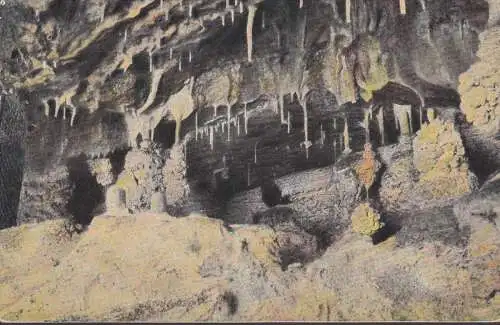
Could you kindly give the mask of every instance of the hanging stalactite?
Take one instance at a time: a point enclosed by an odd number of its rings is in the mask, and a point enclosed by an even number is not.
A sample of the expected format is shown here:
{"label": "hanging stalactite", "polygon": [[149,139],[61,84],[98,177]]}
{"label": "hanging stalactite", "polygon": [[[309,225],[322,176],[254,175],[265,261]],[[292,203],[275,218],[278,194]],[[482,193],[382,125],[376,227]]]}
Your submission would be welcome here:
{"label": "hanging stalactite", "polygon": [[244,106],[244,126],[245,134],[248,134],[248,116],[247,107],[247,103],[245,103]]}
{"label": "hanging stalactite", "polygon": [[209,139],[210,143],[210,145],[212,152],[214,149],[214,127],[212,126],[210,126],[209,131],[210,141]]}
{"label": "hanging stalactite", "polygon": [[344,152],[349,152],[351,151],[350,144],[350,138],[348,120],[346,116],[345,121],[345,125],[343,135],[343,140],[344,148],[345,146]]}
{"label": "hanging stalactite", "polygon": [[230,125],[231,117],[231,108],[228,104],[227,109],[227,141],[230,142],[231,138],[231,129]]}
{"label": "hanging stalactite", "polygon": [[403,16],[404,15],[407,13],[406,6],[406,0],[399,0],[400,12]]}
{"label": "hanging stalactite", "polygon": [[386,144],[385,137],[384,117],[384,112],[383,107],[381,107],[378,112],[377,117],[379,127],[381,138],[381,144],[384,145]]}
{"label": "hanging stalactite", "polygon": [[370,120],[370,111],[367,109],[365,109],[364,112],[364,120],[363,125],[365,132],[365,143],[369,143],[370,141],[370,132],[369,128]]}
{"label": "hanging stalactite", "polygon": [[299,0],[299,8],[302,9],[303,7],[303,0]]}
{"label": "hanging stalactite", "polygon": [[195,138],[197,142],[198,140],[199,129],[198,122],[198,111],[196,111],[195,114]]}
{"label": "hanging stalactite", "polygon": [[346,0],[345,8],[346,12],[346,21],[347,23],[351,23],[351,0]]}
{"label": "hanging stalactite", "polygon": [[252,62],[253,46],[253,27],[255,16],[255,15],[257,8],[255,5],[249,5],[248,9],[247,26],[246,32],[247,44],[247,50],[248,62]]}
{"label": "hanging stalactite", "polygon": [[236,120],[236,125],[237,131],[237,135],[240,136],[240,122],[239,115],[237,115],[235,116]]}
{"label": "hanging stalactite", "polygon": [[288,110],[287,115],[287,133],[290,134],[291,132],[291,112],[292,111]]}

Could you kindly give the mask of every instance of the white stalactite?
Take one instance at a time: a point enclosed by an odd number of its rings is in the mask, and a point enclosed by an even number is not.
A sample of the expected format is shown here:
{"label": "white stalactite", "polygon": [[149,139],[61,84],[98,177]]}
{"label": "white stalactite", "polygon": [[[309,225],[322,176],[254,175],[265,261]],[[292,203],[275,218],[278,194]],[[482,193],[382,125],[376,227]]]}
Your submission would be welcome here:
{"label": "white stalactite", "polygon": [[36,22],[39,22],[40,20],[40,12],[39,10],[35,10],[35,18]]}
{"label": "white stalactite", "polygon": [[43,69],[46,69],[47,68],[47,64],[46,60],[44,60],[42,61],[43,67]]}
{"label": "white stalactite", "polygon": [[173,58],[173,50],[171,47],[169,50],[169,55],[171,61]]}
{"label": "white stalactite", "polygon": [[230,11],[231,17],[231,21],[233,25],[235,22],[235,12],[234,8],[231,8]]}
{"label": "white stalactite", "polygon": [[240,13],[243,14],[244,12],[244,5],[242,1],[240,1],[239,5]]}
{"label": "white stalactite", "polygon": [[251,171],[250,173],[251,164],[249,163],[247,163],[247,186],[250,187],[251,183]]}
{"label": "white stalactite", "polygon": [[189,13],[189,18],[192,18],[193,16],[193,4],[190,3],[189,6],[188,15]]}
{"label": "white stalactite", "polygon": [[198,124],[198,111],[196,111],[195,114],[195,138],[197,142],[198,140],[199,127]]}
{"label": "white stalactite", "polygon": [[404,15],[407,13],[406,6],[406,0],[399,0],[400,6],[400,12],[403,16]]}
{"label": "white stalactite", "polygon": [[320,127],[320,141],[321,147],[323,147],[325,142],[326,136],[325,132],[323,128],[323,124],[321,122]]}
{"label": "white stalactite", "polygon": [[227,10],[230,6],[230,0],[226,0],[226,8]]}
{"label": "white stalactite", "polygon": [[[47,116],[48,117],[50,113],[50,107],[47,101],[44,100],[42,103],[43,103],[45,111],[45,116]],[[0,98],[1,100],[1,96],[0,94]]]}
{"label": "white stalactite", "polygon": [[419,126],[421,129],[423,122],[423,109],[421,105],[419,107]]}
{"label": "white stalactite", "polygon": [[381,141],[382,145],[385,145],[385,134],[384,119],[384,115],[383,108],[381,107],[377,115],[377,118],[380,131],[381,135]]}
{"label": "white stalactite", "polygon": [[230,142],[231,138],[231,127],[230,123],[231,119],[231,108],[228,104],[227,109],[227,141]]}
{"label": "white stalactite", "polygon": [[211,125],[209,130],[210,136],[210,142],[211,150],[214,150],[214,127],[212,126]]}
{"label": "white stalactite", "polygon": [[303,8],[303,0],[299,0],[299,8]]}
{"label": "white stalactite", "polygon": [[253,27],[255,16],[255,15],[257,8],[255,5],[250,5],[248,8],[247,29],[246,28],[247,44],[247,48],[248,62],[252,62],[253,46]]}
{"label": "white stalactite", "polygon": [[60,103],[59,103],[58,99],[54,99],[55,103],[55,110],[54,117],[57,118],[60,107]]}
{"label": "white stalactite", "polygon": [[189,50],[189,63],[193,62],[192,61],[192,52],[193,51]]}
{"label": "white stalactite", "polygon": [[221,15],[221,19],[222,25],[223,26],[227,25],[225,23],[225,13]]}
{"label": "white stalactite", "polygon": [[63,120],[66,120],[66,117],[67,105],[63,105]]}
{"label": "white stalactite", "polygon": [[351,150],[350,145],[350,139],[348,121],[346,116],[345,120],[345,124],[343,136],[343,140],[345,148],[344,151],[349,151]]}
{"label": "white stalactite", "polygon": [[261,28],[264,29],[266,28],[265,17],[265,12],[262,12],[262,21]]}
{"label": "white stalactite", "polygon": [[257,149],[258,141],[254,146],[254,164],[257,164]]}
{"label": "white stalactite", "polygon": [[217,105],[212,106],[214,107],[214,115],[213,115],[215,119],[217,115]]}
{"label": "white stalactite", "polygon": [[151,48],[148,52],[149,56],[149,72],[153,72],[153,61],[152,56],[152,52]]}
{"label": "white stalactite", "polygon": [[179,59],[178,68],[179,72],[182,72],[182,56],[180,56]]}
{"label": "white stalactite", "polygon": [[77,113],[77,109],[76,106],[73,105],[72,108],[72,112],[71,117],[70,124],[71,128],[74,124],[74,121]]}
{"label": "white stalactite", "polygon": [[248,118],[247,107],[247,103],[245,103],[244,106],[244,126],[245,134],[248,134]]}
{"label": "white stalactite", "polygon": [[413,123],[412,110],[411,106],[408,106],[407,111],[408,120],[409,124],[409,129],[410,135],[413,134]]}
{"label": "white stalactite", "polygon": [[163,9],[163,0],[160,0],[160,9]]}
{"label": "white stalactite", "polygon": [[335,131],[337,128],[337,120],[335,116],[333,119],[333,127]]}
{"label": "white stalactite", "polygon": [[351,23],[351,0],[346,0],[346,5],[345,3],[346,7],[345,6],[346,13],[346,21],[347,23]]}
{"label": "white stalactite", "polygon": [[285,111],[284,104],[284,95],[279,94],[278,97],[278,104],[280,112],[280,116],[281,124],[285,124],[285,114],[284,109]]}

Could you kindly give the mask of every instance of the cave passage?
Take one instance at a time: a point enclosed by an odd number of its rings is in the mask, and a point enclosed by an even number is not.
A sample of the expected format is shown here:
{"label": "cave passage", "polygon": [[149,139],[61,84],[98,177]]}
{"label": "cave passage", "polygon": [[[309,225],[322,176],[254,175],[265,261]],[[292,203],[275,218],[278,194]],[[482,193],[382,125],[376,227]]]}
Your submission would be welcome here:
{"label": "cave passage", "polygon": [[72,216],[75,223],[83,225],[87,225],[91,222],[97,208],[104,203],[104,190],[102,186],[97,183],[96,177],[91,174],[85,155],[81,155],[70,159],[67,164],[69,173],[69,178],[73,188],[72,194],[68,204],[68,209]]}

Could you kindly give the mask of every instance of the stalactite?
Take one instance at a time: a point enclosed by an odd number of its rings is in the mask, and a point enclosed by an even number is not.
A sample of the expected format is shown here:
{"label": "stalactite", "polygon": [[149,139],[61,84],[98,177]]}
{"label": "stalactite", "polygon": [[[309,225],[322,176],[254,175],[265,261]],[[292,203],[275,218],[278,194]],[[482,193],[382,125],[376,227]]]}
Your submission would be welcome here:
{"label": "stalactite", "polygon": [[182,56],[179,57],[178,68],[179,72],[182,72]]}
{"label": "stalactite", "polygon": [[243,14],[244,12],[244,5],[242,1],[240,1],[239,5],[240,13]]}
{"label": "stalactite", "polygon": [[244,126],[245,134],[248,134],[248,118],[247,107],[247,103],[245,103],[244,106]]}
{"label": "stalactite", "polygon": [[182,120],[180,119],[176,119],[175,121],[176,125],[175,130],[175,144],[179,144],[180,142],[181,130],[181,126]]}
{"label": "stalactite", "polygon": [[408,116],[409,128],[410,135],[413,134],[413,121],[412,110],[411,106],[408,106],[406,110],[407,116]]}
{"label": "stalactite", "polygon": [[406,0],[401,0],[399,1],[400,5],[400,13],[403,15],[407,14],[406,13]]}
{"label": "stalactite", "polygon": [[225,13],[221,15],[221,18],[222,26],[225,26]]}
{"label": "stalactite", "polygon": [[266,28],[265,19],[265,12],[262,12],[262,21],[261,28],[264,29]]}
{"label": "stalactite", "polygon": [[63,120],[66,120],[66,113],[67,109],[66,105],[63,105]]}
{"label": "stalactite", "polygon": [[210,134],[210,142],[211,150],[214,150],[214,127],[212,126],[211,125],[209,130]]}
{"label": "stalactite", "polygon": [[197,142],[198,140],[199,127],[198,122],[198,111],[196,111],[195,114],[195,138]]}
{"label": "stalactite", "polygon": [[351,0],[346,0],[345,8],[346,12],[346,21],[347,23],[351,23]]}
{"label": "stalactite", "polygon": [[149,72],[153,72],[153,61],[152,56],[152,52],[151,48],[148,52],[149,56]]}
{"label": "stalactite", "polygon": [[257,146],[259,142],[257,141],[255,145],[254,146],[254,164],[257,164]]}
{"label": "stalactite", "polygon": [[235,12],[234,8],[232,8],[230,9],[231,19],[231,23],[234,24],[235,22]]}
{"label": "stalactite", "polygon": [[383,108],[381,107],[377,115],[377,118],[381,136],[381,141],[382,145],[384,145],[386,144],[385,139],[385,134],[384,119],[384,115]]}
{"label": "stalactite", "polygon": [[230,142],[231,138],[231,129],[230,125],[231,115],[231,108],[228,104],[227,109],[227,141]]}
{"label": "stalactite", "polygon": [[217,117],[217,105],[212,106],[214,107],[214,115],[213,113],[214,118]]}
{"label": "stalactite", "polygon": [[55,105],[55,110],[54,117],[57,118],[60,107],[60,104],[58,99],[56,98],[54,99]]}
{"label": "stalactite", "polygon": [[288,110],[287,119],[287,133],[290,134],[291,132],[291,112],[292,111]]}
{"label": "stalactite", "polygon": [[74,121],[77,113],[77,109],[76,106],[72,105],[72,112],[70,122],[70,123],[71,128],[74,124]]}
{"label": "stalactite", "polygon": [[192,52],[193,51],[189,50],[189,63],[193,62],[192,61]]}
{"label": "stalactite", "polygon": [[337,140],[334,136],[333,141],[333,161],[335,161],[337,152]]}
{"label": "stalactite", "polygon": [[345,119],[345,124],[343,136],[343,140],[345,148],[344,151],[349,152],[351,151],[350,144],[350,139],[348,121],[347,116]]}
{"label": "stalactite", "polygon": [[35,10],[35,21],[38,22],[40,21],[40,12],[39,10]]}
{"label": "stalactite", "polygon": [[337,119],[335,116],[333,119],[333,126],[334,130],[337,130]]}
{"label": "stalactite", "polygon": [[239,115],[236,115],[236,121],[237,135],[240,136],[240,122]]}
{"label": "stalactite", "polygon": [[250,171],[251,165],[250,163],[247,163],[247,186],[250,187],[251,185],[251,175]]}
{"label": "stalactite", "polygon": [[252,62],[253,42],[253,23],[254,25],[255,14],[257,9],[255,5],[250,5],[248,8],[247,29],[246,28],[247,44],[247,48],[248,62]]}
{"label": "stalactite", "polygon": [[171,61],[173,58],[173,50],[171,47],[169,50],[169,57]]}
{"label": "stalactite", "polygon": [[230,6],[230,0],[226,0],[226,8],[227,10]]}
{"label": "stalactite", "polygon": [[188,12],[189,18],[192,18],[193,16],[193,5],[194,4],[190,3],[188,9],[189,7]]}
{"label": "stalactite", "polygon": [[160,0],[160,9],[163,9],[163,0]]}
{"label": "stalactite", "polygon": [[407,136],[411,134],[410,121],[409,122],[408,106],[411,111],[411,106],[394,104],[394,108],[396,116],[396,119],[398,123],[400,128],[400,132],[402,136]]}
{"label": "stalactite", "polygon": [[128,35],[128,29],[125,29],[123,41],[124,52],[125,50],[125,45],[127,41]]}
{"label": "stalactite", "polygon": [[320,141],[321,147],[323,147],[325,142],[326,135],[324,129],[323,130],[323,125],[321,122],[320,127]]}
{"label": "stalactite", "polygon": [[299,8],[301,8],[302,10],[303,6],[303,0],[299,0]]}
{"label": "stalactite", "polygon": [[[45,100],[42,101],[44,107],[45,115],[46,116],[48,117],[50,113],[50,107],[47,101]],[[0,97],[1,99],[1,94]]]}
{"label": "stalactite", "polygon": [[419,105],[419,125],[420,129],[423,123],[423,109],[421,105]]}
{"label": "stalactite", "polygon": [[370,141],[370,133],[369,129],[370,117],[370,111],[367,109],[365,109],[364,114],[364,121],[363,126],[365,130],[365,143],[369,143]]}

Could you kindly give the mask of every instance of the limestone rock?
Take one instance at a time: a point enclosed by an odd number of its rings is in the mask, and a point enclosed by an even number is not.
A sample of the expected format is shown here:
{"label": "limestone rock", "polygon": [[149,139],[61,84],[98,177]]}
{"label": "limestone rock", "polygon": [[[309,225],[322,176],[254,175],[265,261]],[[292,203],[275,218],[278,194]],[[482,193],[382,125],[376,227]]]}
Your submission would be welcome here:
{"label": "limestone rock", "polygon": [[363,203],[356,208],[353,212],[351,218],[353,231],[365,235],[370,236],[374,234],[384,226],[379,213],[375,210],[367,203]]}
{"label": "limestone rock", "polygon": [[414,158],[414,165],[420,174],[418,185],[424,196],[433,199],[456,197],[471,192],[475,187],[474,175],[469,169],[464,147],[459,133],[454,127],[453,122],[443,121],[438,118],[423,126],[421,130],[418,132],[413,144]]}
{"label": "limestone rock", "polygon": [[111,185],[114,181],[114,177],[110,160],[106,158],[102,159],[89,160],[90,173],[95,176],[97,181],[100,185],[105,186]]}
{"label": "limestone rock", "polygon": [[126,191],[116,185],[109,188],[106,193],[106,213],[117,214],[128,212],[126,206],[127,206],[126,195]]}
{"label": "limestone rock", "polygon": [[162,171],[163,178],[165,186],[167,203],[170,206],[177,206],[182,205],[189,193],[189,188],[186,177],[187,168],[182,145],[175,145],[171,148],[169,157],[166,161]]}

